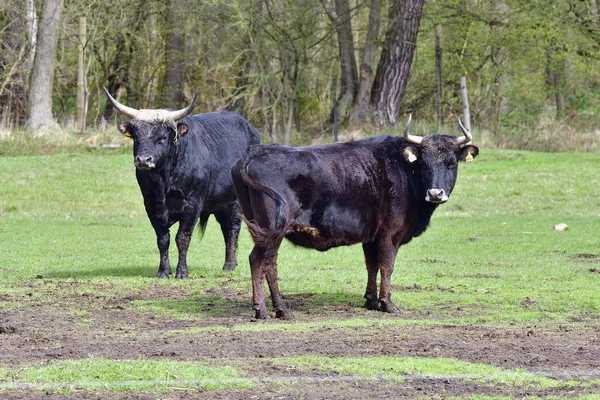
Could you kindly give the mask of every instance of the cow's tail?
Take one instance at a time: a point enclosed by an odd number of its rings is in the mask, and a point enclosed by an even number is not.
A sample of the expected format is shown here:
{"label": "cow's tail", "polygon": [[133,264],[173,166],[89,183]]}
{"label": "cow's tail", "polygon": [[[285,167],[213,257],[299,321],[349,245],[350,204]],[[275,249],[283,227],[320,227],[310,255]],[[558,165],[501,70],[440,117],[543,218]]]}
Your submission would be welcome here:
{"label": "cow's tail", "polygon": [[[247,225],[253,239],[256,244],[265,245],[283,238],[288,228],[288,221],[289,209],[285,200],[277,191],[253,178],[248,173],[248,168],[251,159],[247,154],[234,168],[235,172],[243,182],[243,188],[236,184],[236,190],[243,212],[243,218]],[[254,191],[268,196],[274,203],[276,212],[275,215],[274,226],[261,227],[256,220],[250,197],[250,191]],[[234,178],[234,184],[236,179]]]}

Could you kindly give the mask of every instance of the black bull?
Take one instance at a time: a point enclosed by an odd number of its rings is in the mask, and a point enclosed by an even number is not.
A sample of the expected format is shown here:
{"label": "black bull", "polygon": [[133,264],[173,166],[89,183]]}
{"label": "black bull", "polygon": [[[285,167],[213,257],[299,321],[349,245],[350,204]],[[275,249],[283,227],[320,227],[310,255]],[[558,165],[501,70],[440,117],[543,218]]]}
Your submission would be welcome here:
{"label": "black bull", "polygon": [[[279,247],[284,237],[297,245],[322,251],[338,246],[362,243],[368,273],[365,308],[393,312],[399,311],[391,301],[390,280],[399,247],[424,232],[437,205],[446,201],[456,182],[458,161],[471,161],[478,153],[478,148],[466,143],[471,140],[471,134],[461,125],[465,137],[441,135],[419,137],[408,134],[408,123],[403,137],[381,136],[347,143],[295,148],[278,145],[252,145],[246,154],[233,166],[232,173],[235,190],[255,245],[250,256],[253,291],[253,307],[257,318],[268,318],[265,301],[264,280],[268,283],[276,317],[287,319],[292,317],[278,289],[277,256]],[[377,294],[377,276],[379,272],[381,276],[380,290]]]}
{"label": "black bull", "polygon": [[186,108],[178,111],[156,110],[136,110],[118,103],[105,89],[108,98],[117,109],[132,119],[118,125],[119,131],[134,140],[134,159],[137,180],[142,193],[147,214],[156,233],[161,260],[156,277],[167,278],[171,273],[168,251],[170,243],[170,226],[179,221],[179,227],[175,239],[179,254],[176,278],[188,277],[187,254],[193,230],[198,223],[202,231],[212,213],[220,225],[225,240],[226,252],[223,270],[233,270],[237,266],[236,251],[241,219],[239,205],[236,200],[230,172],[232,166],[252,144],[260,143],[259,133],[242,117],[236,113],[224,111],[188,116],[194,106],[195,100]]}

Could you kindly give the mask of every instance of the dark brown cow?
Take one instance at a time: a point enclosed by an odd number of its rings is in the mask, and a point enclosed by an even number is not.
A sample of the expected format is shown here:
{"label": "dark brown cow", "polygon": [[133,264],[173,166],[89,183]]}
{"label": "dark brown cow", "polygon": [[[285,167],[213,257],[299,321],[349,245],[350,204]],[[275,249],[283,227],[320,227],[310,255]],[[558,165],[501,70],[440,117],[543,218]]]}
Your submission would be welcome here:
{"label": "dark brown cow", "polygon": [[[297,245],[322,251],[338,246],[362,243],[368,274],[365,308],[395,313],[399,310],[392,302],[390,292],[390,279],[399,247],[425,231],[437,206],[447,201],[456,183],[458,161],[470,161],[478,155],[478,148],[467,143],[472,139],[470,133],[460,124],[464,137],[437,135],[419,137],[408,134],[409,120],[402,137],[380,136],[347,143],[295,148],[278,145],[252,145],[243,158],[234,165],[232,173],[235,190],[255,245],[250,256],[253,290],[253,306],[257,318],[267,318],[264,288],[265,277],[268,283],[276,317],[287,319],[292,317],[278,289],[277,256],[279,247],[284,237]],[[380,290],[377,294],[377,276],[379,272],[381,276]]]}

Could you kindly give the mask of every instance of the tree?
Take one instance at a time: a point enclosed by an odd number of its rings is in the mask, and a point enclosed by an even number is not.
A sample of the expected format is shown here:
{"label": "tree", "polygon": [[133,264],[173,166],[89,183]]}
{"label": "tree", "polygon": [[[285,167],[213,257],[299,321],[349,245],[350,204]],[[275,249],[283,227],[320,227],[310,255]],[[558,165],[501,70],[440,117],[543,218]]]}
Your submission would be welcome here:
{"label": "tree", "polygon": [[185,57],[185,42],[184,37],[185,21],[185,0],[167,0],[166,5],[167,19],[165,41],[165,72],[162,90],[166,99],[165,101],[170,107],[177,108],[183,105],[183,92],[186,72]]}
{"label": "tree", "polygon": [[61,16],[63,8],[63,0],[43,0],[39,24],[37,39],[37,46],[33,66],[30,89],[30,96],[29,105],[30,115],[27,124],[30,129],[37,129],[42,126],[55,124],[52,114],[52,92],[54,73],[54,67],[56,59],[56,52],[60,27]]}
{"label": "tree", "polygon": [[377,111],[376,122],[382,124],[396,125],[396,115],[405,92],[414,53],[424,0],[393,0],[389,13],[389,21],[386,36],[372,89],[371,103]]}
{"label": "tree", "polygon": [[356,103],[355,117],[357,121],[361,121],[367,118],[369,114],[369,108],[372,86],[375,74],[375,55],[377,48],[377,41],[379,29],[381,8],[381,0],[372,0],[369,15],[366,42],[363,51],[360,67],[360,77]]}
{"label": "tree", "polygon": [[358,74],[354,48],[354,43],[352,25],[351,21],[352,17],[349,4],[349,0],[335,0],[335,10],[333,10],[327,0],[320,0],[329,18],[335,25],[335,29],[337,34],[341,71],[340,81],[341,85],[338,103],[338,111],[343,120],[351,110],[358,90]]}

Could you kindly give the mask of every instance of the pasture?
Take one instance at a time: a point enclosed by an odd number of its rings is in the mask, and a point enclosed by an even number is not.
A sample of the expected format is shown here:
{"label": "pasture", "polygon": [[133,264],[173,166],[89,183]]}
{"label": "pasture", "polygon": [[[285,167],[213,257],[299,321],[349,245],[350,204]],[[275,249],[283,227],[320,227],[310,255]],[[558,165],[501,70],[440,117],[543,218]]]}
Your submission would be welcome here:
{"label": "pasture", "polygon": [[[439,206],[426,233],[400,249],[392,279],[392,298],[401,311],[397,316],[363,309],[366,274],[361,246],[344,247],[321,253],[284,244],[279,255],[280,287],[294,316],[294,321],[254,321],[251,306],[251,287],[248,255],[253,245],[244,226],[240,239],[237,270],[221,272],[225,249],[218,226],[212,218],[202,241],[196,233],[188,254],[190,280],[155,280],[158,258],[154,233],[144,211],[130,154],[59,154],[48,156],[0,157],[0,398],[15,399],[49,396],[53,399],[202,399],[464,397],[549,397],[599,398],[600,386],[600,198],[594,190],[600,186],[600,154],[553,154],[481,148],[480,156],[471,163],[461,163],[457,185],[448,203]],[[569,226],[563,233],[552,229],[558,222]],[[176,246],[171,244],[171,260],[176,260]]]}

